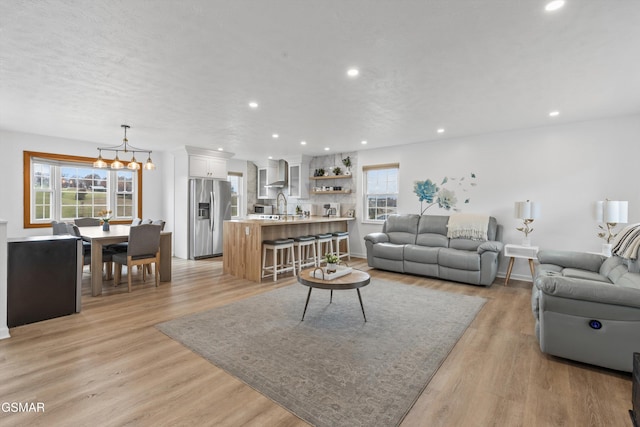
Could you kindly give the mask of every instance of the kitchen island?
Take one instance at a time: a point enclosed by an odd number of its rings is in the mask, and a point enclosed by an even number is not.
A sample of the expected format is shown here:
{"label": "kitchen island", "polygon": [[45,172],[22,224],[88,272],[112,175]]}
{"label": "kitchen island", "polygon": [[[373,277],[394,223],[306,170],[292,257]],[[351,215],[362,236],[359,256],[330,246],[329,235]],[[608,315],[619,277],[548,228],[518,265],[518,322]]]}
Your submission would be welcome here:
{"label": "kitchen island", "polygon": [[348,231],[348,223],[355,219],[344,217],[323,217],[313,216],[304,218],[296,217],[290,217],[286,220],[239,219],[225,221],[223,229],[223,271],[236,277],[243,278],[256,282],[261,282],[262,240],[268,240],[339,231]]}

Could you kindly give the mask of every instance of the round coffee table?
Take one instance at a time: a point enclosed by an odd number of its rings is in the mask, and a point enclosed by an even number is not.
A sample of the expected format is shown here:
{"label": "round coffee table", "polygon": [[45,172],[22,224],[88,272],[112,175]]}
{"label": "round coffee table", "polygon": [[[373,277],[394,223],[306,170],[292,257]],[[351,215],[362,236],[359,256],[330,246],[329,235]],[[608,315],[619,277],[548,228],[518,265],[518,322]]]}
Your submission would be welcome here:
{"label": "round coffee table", "polygon": [[368,273],[355,269],[350,273],[332,280],[326,280],[315,278],[312,274],[316,268],[310,268],[300,272],[298,276],[299,283],[308,286],[309,290],[303,312],[302,321],[304,320],[312,289],[314,288],[323,289],[327,289],[331,291],[330,300],[330,304],[332,301],[333,290],[343,290],[356,289],[365,322],[366,322],[366,317],[359,288],[366,286],[370,283],[370,277]]}

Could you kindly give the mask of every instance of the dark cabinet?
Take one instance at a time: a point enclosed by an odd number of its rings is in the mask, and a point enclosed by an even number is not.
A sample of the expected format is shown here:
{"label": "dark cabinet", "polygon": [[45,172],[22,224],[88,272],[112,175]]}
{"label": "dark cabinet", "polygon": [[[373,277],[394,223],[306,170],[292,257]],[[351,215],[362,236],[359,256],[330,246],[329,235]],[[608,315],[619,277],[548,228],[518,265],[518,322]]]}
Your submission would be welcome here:
{"label": "dark cabinet", "polygon": [[8,240],[7,287],[7,322],[9,327],[13,327],[80,312],[82,268],[82,243],[79,238],[68,236],[39,236]]}

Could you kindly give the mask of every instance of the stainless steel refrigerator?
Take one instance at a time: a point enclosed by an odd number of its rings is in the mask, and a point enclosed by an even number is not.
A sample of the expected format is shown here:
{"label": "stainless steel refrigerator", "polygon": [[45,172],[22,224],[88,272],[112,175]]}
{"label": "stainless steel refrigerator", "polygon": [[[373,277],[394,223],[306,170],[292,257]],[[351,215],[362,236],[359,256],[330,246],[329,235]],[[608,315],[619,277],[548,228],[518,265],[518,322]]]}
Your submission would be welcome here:
{"label": "stainless steel refrigerator", "polygon": [[231,183],[227,181],[208,179],[189,179],[189,186],[190,195],[189,200],[189,259],[196,259],[221,255],[223,250],[223,221],[231,218]]}

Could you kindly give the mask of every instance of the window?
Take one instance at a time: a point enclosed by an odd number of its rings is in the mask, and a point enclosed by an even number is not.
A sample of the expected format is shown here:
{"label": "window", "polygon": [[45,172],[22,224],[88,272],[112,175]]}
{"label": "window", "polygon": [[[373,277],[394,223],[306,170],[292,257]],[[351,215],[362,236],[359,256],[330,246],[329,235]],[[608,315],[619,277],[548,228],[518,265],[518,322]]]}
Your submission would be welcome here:
{"label": "window", "polygon": [[399,164],[384,164],[386,165],[365,166],[363,168],[364,180],[364,209],[366,221],[382,222],[386,219],[388,215],[397,213],[398,188],[398,178]]}
{"label": "window", "polygon": [[229,172],[228,176],[228,180],[231,184],[231,216],[232,218],[241,216],[242,208],[242,187],[243,177],[241,173]]}
{"label": "window", "polygon": [[141,171],[103,169],[93,168],[93,158],[30,152],[24,151],[24,228],[48,227],[52,220],[69,221],[82,217],[98,217],[101,210],[111,210],[113,222],[128,222],[137,216],[141,216]]}

